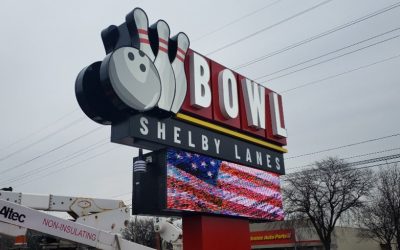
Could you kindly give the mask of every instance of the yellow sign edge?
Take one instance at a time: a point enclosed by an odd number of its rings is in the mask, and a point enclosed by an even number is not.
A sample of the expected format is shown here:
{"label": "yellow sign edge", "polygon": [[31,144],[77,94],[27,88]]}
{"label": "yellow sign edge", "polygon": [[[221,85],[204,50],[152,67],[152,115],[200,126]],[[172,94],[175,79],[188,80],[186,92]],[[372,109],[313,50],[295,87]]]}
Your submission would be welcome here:
{"label": "yellow sign edge", "polygon": [[187,121],[216,131],[233,136],[234,137],[238,138],[257,144],[285,153],[289,152],[288,151],[288,150],[284,148],[264,141],[232,130],[207,122],[182,113],[177,113],[176,117],[179,119]]}

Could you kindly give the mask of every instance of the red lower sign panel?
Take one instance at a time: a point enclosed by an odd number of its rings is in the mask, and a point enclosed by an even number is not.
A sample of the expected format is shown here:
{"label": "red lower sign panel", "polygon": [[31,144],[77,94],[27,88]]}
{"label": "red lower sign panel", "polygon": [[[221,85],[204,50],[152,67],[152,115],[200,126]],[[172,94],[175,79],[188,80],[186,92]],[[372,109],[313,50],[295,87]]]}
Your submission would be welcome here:
{"label": "red lower sign panel", "polygon": [[172,210],[178,210],[207,213],[271,220],[272,221],[283,220],[282,198],[280,186],[279,175],[216,159],[207,156],[185,152],[173,149],[169,149],[167,153],[167,209]]}

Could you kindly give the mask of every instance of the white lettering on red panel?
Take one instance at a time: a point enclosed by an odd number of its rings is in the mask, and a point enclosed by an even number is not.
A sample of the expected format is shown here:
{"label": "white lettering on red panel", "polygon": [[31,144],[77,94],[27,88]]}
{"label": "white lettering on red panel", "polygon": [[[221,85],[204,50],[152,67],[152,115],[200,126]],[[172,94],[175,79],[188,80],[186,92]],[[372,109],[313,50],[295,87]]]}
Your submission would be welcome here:
{"label": "white lettering on red panel", "polygon": [[[219,111],[226,120],[234,119],[238,117],[240,112],[238,81],[234,72],[228,69],[223,69],[218,72],[211,72],[209,63],[206,58],[193,51],[187,63],[189,63],[189,85],[190,93],[189,97],[191,107],[198,111],[205,109],[210,108],[212,102],[218,101],[219,105]],[[256,131],[270,129],[275,139],[278,140],[287,138],[287,132],[283,120],[283,113],[282,106],[279,102],[280,96],[276,93],[269,90],[267,92],[265,87],[246,78],[242,78],[240,84],[243,95],[243,102],[245,114],[240,114],[246,117],[247,126],[255,129]],[[211,75],[218,75],[217,82],[211,82]],[[201,116],[201,112],[197,112],[190,110],[191,113]],[[211,90],[218,91],[218,95],[213,95]],[[215,89],[210,87],[215,84],[219,87]],[[217,96],[218,100],[211,99]],[[269,102],[265,101],[268,96]]]}

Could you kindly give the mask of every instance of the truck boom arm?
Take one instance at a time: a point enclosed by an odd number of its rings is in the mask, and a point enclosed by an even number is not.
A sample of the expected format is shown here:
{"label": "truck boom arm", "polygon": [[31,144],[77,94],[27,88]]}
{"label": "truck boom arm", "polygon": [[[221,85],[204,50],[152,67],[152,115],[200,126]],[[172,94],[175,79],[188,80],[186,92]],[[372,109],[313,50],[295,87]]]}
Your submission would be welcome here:
{"label": "truck boom arm", "polygon": [[[100,249],[112,250],[116,249],[149,250],[153,248],[151,248],[128,241],[121,238],[120,234],[126,223],[129,218],[129,210],[122,201],[61,196],[47,195],[24,195],[20,193],[6,192],[0,192],[0,233],[15,236],[21,232],[25,233],[27,228],[50,235]],[[71,213],[76,220],[76,222],[60,218],[38,210],[55,211],[61,211]]]}

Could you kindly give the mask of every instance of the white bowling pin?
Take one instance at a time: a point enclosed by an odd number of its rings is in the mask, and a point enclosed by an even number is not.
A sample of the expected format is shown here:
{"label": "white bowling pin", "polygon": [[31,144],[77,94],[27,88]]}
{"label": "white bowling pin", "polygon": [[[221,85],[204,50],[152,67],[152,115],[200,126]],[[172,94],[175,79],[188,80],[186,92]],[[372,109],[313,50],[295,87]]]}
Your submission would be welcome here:
{"label": "white bowling pin", "polygon": [[156,24],[159,45],[158,48],[158,52],[156,57],[154,63],[159,73],[161,81],[161,94],[160,98],[158,102],[158,107],[164,110],[170,111],[172,104],[174,100],[175,92],[175,78],[171,63],[170,62],[168,54],[168,43],[169,39],[170,31],[168,24],[163,20],[159,20]]}
{"label": "white bowling pin", "polygon": [[139,37],[140,48],[139,49],[143,51],[153,62],[155,58],[155,56],[151,48],[149,39],[148,34],[148,19],[146,14],[143,10],[139,8],[135,8],[133,11],[133,14]]}
{"label": "white bowling pin", "polygon": [[172,63],[172,67],[175,75],[176,83],[175,97],[172,105],[171,112],[177,113],[180,109],[185,98],[187,90],[187,83],[185,71],[184,66],[184,62],[186,54],[190,44],[189,39],[185,33],[181,32],[176,36],[177,42],[177,51],[175,59]]}

